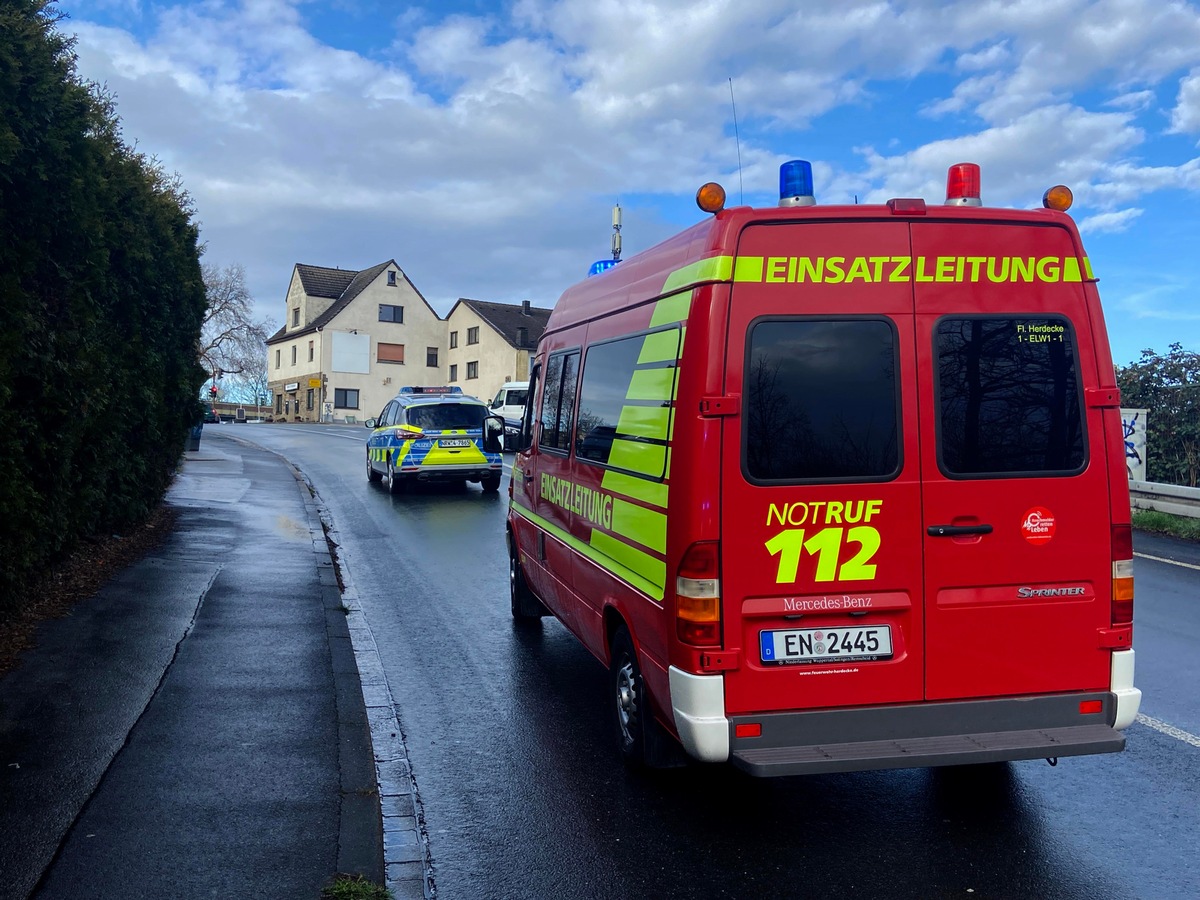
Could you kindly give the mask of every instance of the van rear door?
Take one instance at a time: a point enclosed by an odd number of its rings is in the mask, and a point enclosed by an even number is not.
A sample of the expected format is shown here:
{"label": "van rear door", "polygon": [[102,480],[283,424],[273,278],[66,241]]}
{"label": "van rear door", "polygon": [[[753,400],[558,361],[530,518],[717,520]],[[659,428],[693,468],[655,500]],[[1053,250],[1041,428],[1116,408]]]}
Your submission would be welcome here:
{"label": "van rear door", "polygon": [[1108,688],[1111,653],[1102,647],[1099,630],[1108,626],[1111,576],[1111,533],[1105,438],[1100,409],[1087,407],[1084,390],[1097,386],[1097,364],[1081,275],[1087,278],[1087,266],[1072,234],[1063,227],[1007,224],[917,222],[912,225],[922,448],[925,580],[925,697],[938,700]]}
{"label": "van rear door", "polygon": [[922,602],[920,457],[917,440],[917,382],[908,222],[896,219],[879,221],[761,224],[748,226],[740,237],[730,302],[725,392],[741,398],[740,416],[725,421],[720,478],[724,650],[737,652],[737,665],[724,673],[727,714],[918,701],[924,696],[924,612]]}

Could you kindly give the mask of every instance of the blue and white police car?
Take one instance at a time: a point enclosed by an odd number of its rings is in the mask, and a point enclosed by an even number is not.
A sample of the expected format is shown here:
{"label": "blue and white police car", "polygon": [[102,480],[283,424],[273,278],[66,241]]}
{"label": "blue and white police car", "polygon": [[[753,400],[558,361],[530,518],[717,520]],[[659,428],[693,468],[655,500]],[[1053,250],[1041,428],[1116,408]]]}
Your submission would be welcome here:
{"label": "blue and white police car", "polygon": [[490,414],[485,402],[463,393],[460,387],[435,387],[405,386],[386,405],[377,418],[366,419],[365,425],[373,430],[367,442],[367,477],[373,483],[386,477],[392,494],[403,492],[409,484],[420,482],[478,482],[485,492],[498,492],[503,471],[502,456],[503,418]]}

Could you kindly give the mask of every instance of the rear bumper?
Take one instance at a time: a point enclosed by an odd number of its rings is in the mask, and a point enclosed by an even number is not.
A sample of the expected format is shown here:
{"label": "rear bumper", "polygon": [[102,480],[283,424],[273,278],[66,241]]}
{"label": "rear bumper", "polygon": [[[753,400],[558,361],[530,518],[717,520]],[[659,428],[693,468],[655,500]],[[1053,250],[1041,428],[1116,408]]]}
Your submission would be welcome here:
{"label": "rear bumper", "polygon": [[482,478],[501,475],[503,471],[502,464],[477,464],[465,465],[443,465],[408,467],[403,467],[396,472],[400,477],[414,481],[423,482],[478,480]]}
{"label": "rear bumper", "polygon": [[[1017,699],[1001,699],[730,717],[730,762],[755,776],[833,773],[863,770],[969,764],[1117,752],[1124,748],[1125,738],[1115,727],[1118,697],[1112,692],[1090,692]],[[754,738],[733,738],[737,724],[761,724],[761,736]],[[1081,702],[1100,701],[1100,713],[1080,713]]]}

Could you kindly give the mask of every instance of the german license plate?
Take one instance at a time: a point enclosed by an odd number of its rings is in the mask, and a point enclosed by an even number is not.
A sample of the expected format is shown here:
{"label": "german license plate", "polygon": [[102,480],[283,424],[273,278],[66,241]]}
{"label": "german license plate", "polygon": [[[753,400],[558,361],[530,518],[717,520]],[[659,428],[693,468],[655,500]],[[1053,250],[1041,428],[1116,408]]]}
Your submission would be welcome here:
{"label": "german license plate", "polygon": [[764,631],[760,632],[760,658],[764,665],[775,665],[874,661],[892,658],[891,626],[883,625],[863,626]]}
{"label": "german license plate", "polygon": [[445,448],[462,448],[471,446],[472,442],[468,439],[440,439],[438,442],[439,446]]}

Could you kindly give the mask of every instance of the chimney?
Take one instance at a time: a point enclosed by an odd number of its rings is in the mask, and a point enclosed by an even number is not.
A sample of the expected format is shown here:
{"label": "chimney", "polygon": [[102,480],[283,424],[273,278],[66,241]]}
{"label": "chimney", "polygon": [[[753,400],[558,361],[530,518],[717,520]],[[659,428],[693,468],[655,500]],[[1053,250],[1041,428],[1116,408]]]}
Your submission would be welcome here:
{"label": "chimney", "polygon": [[523,300],[522,303],[522,316],[531,316],[531,300]]}
{"label": "chimney", "polygon": [[528,327],[522,326],[517,328],[517,344],[518,348],[522,348],[526,346],[528,341]]}

